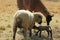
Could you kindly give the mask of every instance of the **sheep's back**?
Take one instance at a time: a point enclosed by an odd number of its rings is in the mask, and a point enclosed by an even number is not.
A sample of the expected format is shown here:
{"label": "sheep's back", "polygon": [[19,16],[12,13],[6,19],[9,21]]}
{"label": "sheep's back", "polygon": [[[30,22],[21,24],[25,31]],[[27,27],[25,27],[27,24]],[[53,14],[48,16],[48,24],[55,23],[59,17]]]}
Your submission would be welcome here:
{"label": "sheep's back", "polygon": [[24,27],[28,27],[32,24],[33,24],[34,19],[34,15],[29,11],[25,10],[21,10],[17,11],[15,15],[15,19],[17,19],[21,21],[22,21],[22,26]]}

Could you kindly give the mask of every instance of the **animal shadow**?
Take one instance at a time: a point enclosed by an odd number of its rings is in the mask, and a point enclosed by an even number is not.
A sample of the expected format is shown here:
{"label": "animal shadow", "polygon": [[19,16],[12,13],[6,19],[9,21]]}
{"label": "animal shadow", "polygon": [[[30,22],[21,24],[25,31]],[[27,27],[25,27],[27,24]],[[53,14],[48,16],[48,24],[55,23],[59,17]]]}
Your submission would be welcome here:
{"label": "animal shadow", "polygon": [[[53,38],[43,35],[42,34],[40,38],[39,36],[33,34],[31,38],[31,40],[53,40]],[[20,35],[22,35],[24,34],[20,31],[16,32]]]}
{"label": "animal shadow", "polygon": [[41,37],[34,35],[32,37],[33,40],[52,40],[54,39],[47,36],[41,35]]}

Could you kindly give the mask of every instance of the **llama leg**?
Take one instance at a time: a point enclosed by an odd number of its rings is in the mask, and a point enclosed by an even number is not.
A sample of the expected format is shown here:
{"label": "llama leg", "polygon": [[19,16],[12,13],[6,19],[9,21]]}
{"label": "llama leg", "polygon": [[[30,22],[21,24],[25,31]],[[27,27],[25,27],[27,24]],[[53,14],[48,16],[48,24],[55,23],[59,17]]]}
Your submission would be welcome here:
{"label": "llama leg", "polygon": [[16,26],[14,27],[13,28],[13,40],[15,40],[16,30],[17,32],[17,26]]}

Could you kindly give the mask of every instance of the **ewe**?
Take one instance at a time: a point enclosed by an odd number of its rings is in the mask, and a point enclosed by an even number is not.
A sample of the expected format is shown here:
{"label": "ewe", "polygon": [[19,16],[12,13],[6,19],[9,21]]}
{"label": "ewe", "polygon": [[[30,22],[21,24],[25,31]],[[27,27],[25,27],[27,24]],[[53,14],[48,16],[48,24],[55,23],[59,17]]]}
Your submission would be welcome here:
{"label": "ewe", "polygon": [[17,26],[19,28],[23,28],[23,33],[24,31],[23,36],[24,34],[24,40],[28,40],[27,37],[27,32],[29,29],[30,33],[30,37],[31,35],[31,30],[32,28],[35,24],[35,22],[40,23],[42,22],[42,16],[41,15],[37,13],[38,14],[34,13],[36,14],[29,12],[31,11],[25,10],[20,10],[16,12],[14,16],[13,29],[13,40],[15,40],[16,30],[17,32]]}

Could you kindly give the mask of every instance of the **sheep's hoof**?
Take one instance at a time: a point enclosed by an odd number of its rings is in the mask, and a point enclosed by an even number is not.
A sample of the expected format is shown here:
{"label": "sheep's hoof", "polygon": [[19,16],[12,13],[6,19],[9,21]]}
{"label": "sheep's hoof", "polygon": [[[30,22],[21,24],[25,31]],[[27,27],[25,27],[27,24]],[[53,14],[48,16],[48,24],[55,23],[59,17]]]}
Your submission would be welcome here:
{"label": "sheep's hoof", "polygon": [[42,35],[38,36],[41,37],[41,36]]}
{"label": "sheep's hoof", "polygon": [[31,38],[29,37],[25,37],[25,38],[21,40],[31,40]]}
{"label": "sheep's hoof", "polygon": [[37,32],[35,35],[38,36]]}
{"label": "sheep's hoof", "polygon": [[20,39],[23,40],[25,39]]}

